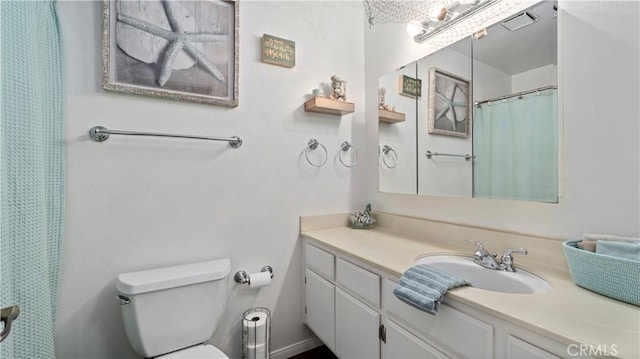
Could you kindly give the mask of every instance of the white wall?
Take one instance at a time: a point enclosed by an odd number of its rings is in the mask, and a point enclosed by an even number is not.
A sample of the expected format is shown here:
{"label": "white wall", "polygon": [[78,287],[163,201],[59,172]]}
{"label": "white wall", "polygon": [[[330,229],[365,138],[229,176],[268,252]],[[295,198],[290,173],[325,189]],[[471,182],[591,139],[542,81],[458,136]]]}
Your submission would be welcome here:
{"label": "white wall", "polygon": [[[301,252],[298,242],[298,216],[354,210],[352,199],[355,175],[335,160],[341,142],[348,139],[365,156],[363,137],[354,136],[355,129],[364,127],[363,29],[362,6],[333,1],[330,7],[321,2],[240,2],[240,105],[235,109],[102,92],[100,85],[100,2],[63,1],[58,4],[66,57],[67,219],[56,335],[57,358],[118,358],[135,357],[125,338],[114,283],[118,273],[224,257],[232,259],[232,276],[237,270],[258,271],[263,265],[272,265],[276,274],[272,286],[256,290],[232,285],[226,315],[213,341],[233,359],[241,356],[240,314],[247,308],[264,305],[272,310],[272,345],[275,350],[303,340],[310,335],[302,323],[303,316]],[[303,112],[305,96],[335,73],[348,82],[348,100],[356,104],[356,113],[341,117]],[[224,143],[115,136],[101,144],[88,139],[87,130],[96,124],[115,129],[223,136],[239,135],[245,140],[241,149],[231,149]],[[296,41],[297,66],[291,69],[260,63],[260,38],[264,32]],[[316,138],[328,148],[329,162],[316,173],[304,163],[301,153],[310,138]]]}
{"label": "white wall", "polygon": [[511,93],[515,93],[557,84],[558,80],[557,75],[557,65],[551,64],[523,72],[515,74],[511,77]]}
{"label": "white wall", "polygon": [[[405,121],[391,124],[379,123],[379,147],[381,152],[384,145],[391,147],[397,154],[390,153],[385,155],[382,151],[379,155],[379,187],[382,192],[415,194],[417,189],[416,158],[416,99],[405,96],[399,94],[399,77],[405,75],[416,78],[416,63],[412,62],[406,66],[379,78],[379,86],[386,88],[386,104],[395,106],[395,110],[405,114]],[[394,156],[398,157],[394,167]],[[386,166],[383,160],[387,162]]]}
{"label": "white wall", "polygon": [[[511,201],[397,195],[377,193],[377,184],[370,186],[368,196],[377,209],[400,214],[488,226],[564,238],[578,237],[584,232],[605,232],[638,237],[640,231],[639,176],[639,82],[639,3],[635,1],[626,2],[598,1],[561,1],[558,27],[559,39],[559,99],[564,126],[564,191],[559,204],[547,204]],[[420,50],[420,46],[410,44],[403,48],[404,44],[412,40],[397,27],[376,25],[373,30],[365,30],[366,74],[366,98],[375,98],[375,87],[371,84],[382,74],[415,59]],[[377,130],[374,126],[367,126],[370,151],[376,142]],[[368,174],[374,174],[373,161],[369,161]],[[380,56],[381,47],[394,56]],[[367,119],[371,116],[371,106],[367,102]],[[429,53],[430,49],[423,47],[423,55]]]}

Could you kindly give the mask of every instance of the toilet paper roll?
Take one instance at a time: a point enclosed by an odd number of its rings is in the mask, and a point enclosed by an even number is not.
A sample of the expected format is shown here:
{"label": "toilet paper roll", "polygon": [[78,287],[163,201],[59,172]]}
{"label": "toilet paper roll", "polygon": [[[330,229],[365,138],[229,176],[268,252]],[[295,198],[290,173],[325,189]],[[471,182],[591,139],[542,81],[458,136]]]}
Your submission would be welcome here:
{"label": "toilet paper roll", "polygon": [[263,345],[252,346],[250,344],[247,348],[247,354],[248,359],[267,359],[266,344],[261,344]]}
{"label": "toilet paper roll", "polygon": [[271,283],[272,278],[271,277],[271,273],[267,271],[263,272],[253,273],[249,274],[249,285],[250,287],[259,288],[261,287],[270,285]]}
{"label": "toilet paper roll", "polygon": [[268,315],[263,312],[251,312],[246,315],[243,321],[243,330],[245,330],[247,334],[247,343],[249,348],[254,347],[260,346],[265,344],[267,339],[268,325]]}

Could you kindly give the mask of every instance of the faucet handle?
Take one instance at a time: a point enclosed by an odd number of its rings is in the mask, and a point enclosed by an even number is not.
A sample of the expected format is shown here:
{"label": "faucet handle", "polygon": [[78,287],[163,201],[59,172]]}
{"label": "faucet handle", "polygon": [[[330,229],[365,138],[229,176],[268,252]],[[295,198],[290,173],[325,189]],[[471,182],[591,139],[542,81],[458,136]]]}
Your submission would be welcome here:
{"label": "faucet handle", "polygon": [[469,239],[466,239],[465,242],[467,243],[476,245],[478,250],[480,251],[484,251],[484,245],[483,247],[482,243]]}
{"label": "faucet handle", "polygon": [[528,251],[524,248],[513,249],[509,248],[510,249],[506,249],[503,255],[503,257],[510,257],[512,253],[516,253],[526,255],[528,254]]}
{"label": "faucet handle", "polygon": [[527,250],[523,248],[518,248],[520,249],[506,249],[501,259],[502,265],[501,263],[501,268],[506,271],[511,272],[516,272],[516,270],[513,264],[513,257],[510,255],[513,253],[517,253],[525,255],[529,252]]}

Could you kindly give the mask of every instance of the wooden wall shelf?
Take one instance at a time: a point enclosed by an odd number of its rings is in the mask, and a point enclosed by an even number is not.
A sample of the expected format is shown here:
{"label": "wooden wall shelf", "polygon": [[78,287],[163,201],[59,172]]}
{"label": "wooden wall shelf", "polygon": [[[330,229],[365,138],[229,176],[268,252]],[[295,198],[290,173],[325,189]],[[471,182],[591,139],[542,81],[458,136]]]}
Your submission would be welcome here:
{"label": "wooden wall shelf", "polygon": [[379,122],[387,123],[391,124],[405,121],[405,114],[400,112],[389,111],[387,110],[379,109],[378,114],[379,112]]}
{"label": "wooden wall shelf", "polygon": [[337,115],[342,115],[355,112],[355,107],[354,103],[336,100],[320,97],[315,97],[307,101],[306,101],[304,105],[305,111],[314,112]]}

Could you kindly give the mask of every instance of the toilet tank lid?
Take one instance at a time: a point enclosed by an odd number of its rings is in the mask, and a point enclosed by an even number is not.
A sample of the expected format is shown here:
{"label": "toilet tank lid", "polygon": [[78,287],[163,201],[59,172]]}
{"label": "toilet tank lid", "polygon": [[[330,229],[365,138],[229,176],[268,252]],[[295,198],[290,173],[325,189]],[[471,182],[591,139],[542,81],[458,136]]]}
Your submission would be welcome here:
{"label": "toilet tank lid", "polygon": [[154,269],[135,272],[124,273],[119,275],[116,285],[117,290],[123,294],[133,295],[189,285],[210,281],[223,279],[230,273],[230,259],[219,259],[215,260]]}

